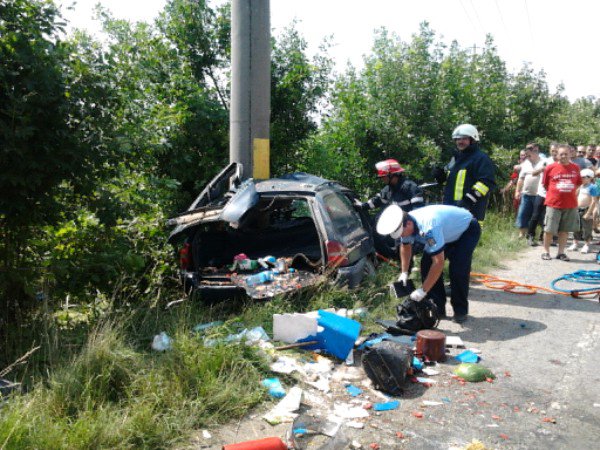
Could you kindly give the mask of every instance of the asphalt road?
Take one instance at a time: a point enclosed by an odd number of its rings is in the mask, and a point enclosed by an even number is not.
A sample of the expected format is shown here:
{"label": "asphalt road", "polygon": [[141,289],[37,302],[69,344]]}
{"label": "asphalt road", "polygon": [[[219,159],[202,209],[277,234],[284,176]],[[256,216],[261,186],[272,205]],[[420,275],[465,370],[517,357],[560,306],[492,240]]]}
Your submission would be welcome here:
{"label": "asphalt road", "polygon": [[[448,335],[459,335],[468,347],[481,350],[482,364],[491,369],[497,376],[493,383],[463,383],[451,376],[457,363],[451,356],[463,350],[452,349],[449,359],[435,368],[442,373],[433,377],[437,382],[429,387],[412,383],[400,400],[399,409],[377,413],[370,410],[368,418],[356,420],[364,424],[362,429],[343,427],[337,436],[346,438],[348,444],[330,448],[349,448],[352,443],[360,448],[403,449],[438,449],[463,448],[476,439],[488,449],[600,449],[600,304],[597,299],[578,299],[540,291],[533,295],[519,295],[472,284],[470,299],[471,318],[461,326],[445,319],[438,328]],[[595,261],[595,254],[570,253],[572,262],[540,260],[540,247],[528,249],[507,264],[508,268],[489,272],[496,276],[537,286],[550,287],[550,282],[561,275],[579,270],[600,270]],[[266,407],[262,407],[239,422],[208,430],[211,436],[198,434],[190,448],[220,449],[223,444],[274,436],[285,437],[291,424],[269,425],[260,418]],[[343,383],[332,384],[332,393],[325,395],[313,390],[319,398],[303,408],[305,414],[325,415],[337,403],[359,404],[383,401],[367,389],[360,396],[353,399],[346,392]],[[443,403],[435,406],[422,405],[425,400]],[[352,384],[362,386],[359,379]],[[316,444],[306,448],[319,448]]]}

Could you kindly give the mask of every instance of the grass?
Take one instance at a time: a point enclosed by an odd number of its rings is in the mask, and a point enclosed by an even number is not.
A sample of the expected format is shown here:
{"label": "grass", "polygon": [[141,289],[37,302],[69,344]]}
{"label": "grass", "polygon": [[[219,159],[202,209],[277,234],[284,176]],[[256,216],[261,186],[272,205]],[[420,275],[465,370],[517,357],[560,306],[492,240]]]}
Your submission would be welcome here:
{"label": "grass", "polygon": [[[80,326],[75,330],[54,330],[56,338],[46,339],[44,353],[57,355],[47,374],[22,372],[32,378],[30,392],[12,397],[0,410],[0,449],[30,449],[168,448],[187,439],[192,430],[225,422],[242,415],[267,398],[259,380],[268,374],[267,361],[256,348],[232,344],[204,345],[202,338],[192,331],[194,324],[225,319],[224,325],[210,330],[210,338],[218,338],[239,331],[239,327],[263,326],[269,334],[272,330],[272,314],[286,312],[300,312],[329,307],[344,308],[367,307],[369,312],[363,323],[363,334],[382,330],[374,321],[376,317],[395,317],[395,302],[388,296],[387,284],[399,273],[397,268],[383,264],[375,277],[358,290],[348,291],[325,284],[290,297],[279,297],[266,302],[225,302],[205,307],[199,302],[187,302],[167,312],[162,308],[142,308],[106,317],[87,330]],[[516,239],[514,229],[504,217],[492,213],[488,218],[473,264],[473,271],[483,272],[502,264],[503,259],[516,252],[524,244]],[[173,339],[173,349],[163,353],[151,352],[149,345],[153,335],[165,330]]]}

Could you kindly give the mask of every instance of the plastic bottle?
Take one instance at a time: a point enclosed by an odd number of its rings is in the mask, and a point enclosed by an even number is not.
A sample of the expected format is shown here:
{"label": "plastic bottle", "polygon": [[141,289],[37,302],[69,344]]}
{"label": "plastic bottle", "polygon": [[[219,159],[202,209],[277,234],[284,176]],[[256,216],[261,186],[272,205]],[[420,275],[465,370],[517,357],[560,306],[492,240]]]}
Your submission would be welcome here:
{"label": "plastic bottle", "polygon": [[274,275],[272,271],[263,271],[253,275],[248,276],[245,280],[248,286],[253,286],[263,284],[267,282],[270,282],[274,280]]}

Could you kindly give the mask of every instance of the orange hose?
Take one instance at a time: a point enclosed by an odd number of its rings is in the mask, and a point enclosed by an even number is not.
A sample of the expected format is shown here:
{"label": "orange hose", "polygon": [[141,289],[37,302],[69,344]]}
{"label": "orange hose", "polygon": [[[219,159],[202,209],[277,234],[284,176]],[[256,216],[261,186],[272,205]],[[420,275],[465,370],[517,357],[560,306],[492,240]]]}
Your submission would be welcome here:
{"label": "orange hose", "polygon": [[486,274],[471,272],[472,281],[478,282],[492,289],[504,290],[503,291],[521,295],[532,295],[541,290],[555,294],[569,296],[570,294],[539,286],[525,284],[516,282],[516,281],[504,279]]}
{"label": "orange hose", "polygon": [[[490,275],[481,273],[471,272],[470,275],[474,282],[478,282],[491,289],[503,290],[503,291],[520,295],[533,295],[540,291],[544,291],[565,296],[570,296],[571,294],[554,290],[549,288],[521,283],[511,280],[505,279]],[[396,262],[378,253],[375,255],[381,260],[393,266],[400,267]],[[572,296],[582,296],[580,294]]]}

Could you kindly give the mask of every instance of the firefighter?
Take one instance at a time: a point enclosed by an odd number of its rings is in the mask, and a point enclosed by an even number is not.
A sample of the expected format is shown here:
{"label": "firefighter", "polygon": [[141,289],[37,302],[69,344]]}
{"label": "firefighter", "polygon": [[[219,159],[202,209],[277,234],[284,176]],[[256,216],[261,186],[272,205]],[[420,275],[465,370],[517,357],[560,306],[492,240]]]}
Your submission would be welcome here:
{"label": "firefighter", "polygon": [[479,241],[481,229],[478,221],[471,213],[462,208],[446,205],[431,205],[408,212],[395,205],[391,205],[383,211],[377,225],[377,233],[384,235],[388,235],[401,244],[400,254],[401,266],[401,273],[398,280],[406,285],[413,254],[413,246],[418,243],[424,245],[421,267],[422,287],[415,290],[409,295],[413,301],[422,301],[427,295],[434,301],[441,317],[445,318],[446,295],[443,280],[443,271],[445,259],[449,259],[449,272],[451,291],[451,303],[454,313],[453,321],[460,323],[467,321],[469,309],[468,299],[469,289],[469,280],[473,253]]}
{"label": "firefighter", "polygon": [[[479,149],[479,134],[475,126],[468,124],[461,124],[451,134],[456,146],[450,163],[446,167],[448,173],[443,195],[443,203],[447,205],[455,205],[469,210],[478,221],[483,222],[490,194],[495,187],[495,167],[488,155]],[[437,181],[443,181],[443,174]]]}
{"label": "firefighter", "polygon": [[377,175],[385,184],[380,193],[366,202],[361,204],[363,209],[374,209],[391,204],[395,204],[408,211],[424,206],[424,198],[421,188],[413,181],[407,178],[404,174],[405,171],[395,159],[387,159],[376,164]]}
{"label": "firefighter", "polygon": [[[424,198],[421,188],[413,181],[407,178],[404,173],[405,171],[396,159],[387,159],[376,164],[377,175],[385,184],[381,192],[366,202],[362,203],[357,200],[357,206],[364,210],[371,210],[387,206],[394,203],[408,211],[424,206]],[[387,258],[398,260],[399,256],[395,242],[388,236],[382,236],[374,234],[374,242],[377,252]]]}

